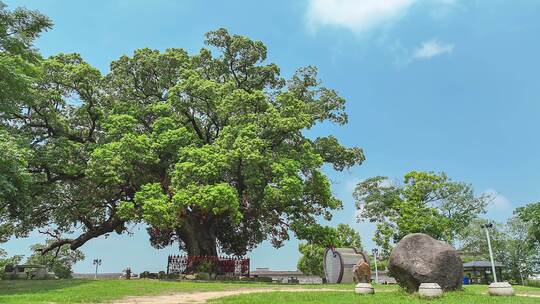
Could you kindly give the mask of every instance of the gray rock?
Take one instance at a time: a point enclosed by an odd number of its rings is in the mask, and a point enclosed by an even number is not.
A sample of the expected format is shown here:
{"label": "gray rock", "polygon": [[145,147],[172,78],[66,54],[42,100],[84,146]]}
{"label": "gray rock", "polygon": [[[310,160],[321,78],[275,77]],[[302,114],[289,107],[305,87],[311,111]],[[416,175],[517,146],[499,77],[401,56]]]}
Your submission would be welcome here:
{"label": "gray rock", "polygon": [[456,250],[446,243],[441,241],[436,240],[426,234],[416,233],[405,236],[395,247],[390,256],[388,268],[392,276],[396,279],[398,283],[410,293],[418,291],[419,287],[421,283],[437,283],[444,291],[460,289],[463,278],[463,263]]}

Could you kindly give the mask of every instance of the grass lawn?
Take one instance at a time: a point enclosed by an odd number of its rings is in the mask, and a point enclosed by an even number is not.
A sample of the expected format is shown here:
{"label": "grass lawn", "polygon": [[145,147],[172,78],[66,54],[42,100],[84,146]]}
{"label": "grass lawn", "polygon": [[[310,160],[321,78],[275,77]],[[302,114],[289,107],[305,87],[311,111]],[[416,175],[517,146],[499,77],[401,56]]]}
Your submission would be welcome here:
{"label": "grass lawn", "polygon": [[[319,288],[348,290],[351,292],[314,292],[310,291],[290,293],[284,292],[276,292],[235,296],[215,300],[213,303],[270,303],[274,304],[285,303],[383,303],[387,304],[398,303],[457,303],[461,304],[476,303],[540,303],[540,298],[513,297],[509,298],[496,298],[483,294],[487,292],[487,286],[467,286],[465,291],[461,292],[447,293],[441,300],[425,301],[409,295],[401,291],[395,286],[377,285],[375,296],[358,296],[353,293],[353,285],[285,285],[239,282],[180,282],[149,280],[61,280],[39,281],[22,281],[0,281],[0,303],[88,303],[105,302],[129,296],[154,295],[175,292],[219,291],[252,288],[299,288],[314,289]],[[540,288],[515,286],[515,290],[519,294],[540,295]]]}
{"label": "grass lawn", "polygon": [[[458,304],[492,304],[503,303],[508,304],[517,303],[521,304],[536,303],[540,303],[540,298],[526,297],[517,296],[513,297],[494,297],[487,295],[487,286],[466,286],[464,291],[445,293],[441,299],[429,300],[421,299],[414,295],[410,295],[396,287],[376,286],[376,295],[368,296],[360,296],[353,293],[337,292],[310,292],[310,291],[294,293],[280,292],[275,292],[243,295],[226,297],[211,301],[211,303],[218,304],[255,304],[270,303],[274,304],[285,303],[335,304],[342,303],[356,303],[369,304],[376,303],[383,304],[426,303],[433,304],[437,303]],[[540,288],[526,287],[516,286],[515,290],[517,294],[540,295]]]}
{"label": "grass lawn", "polygon": [[0,280],[0,303],[73,303],[104,302],[122,298],[126,296],[155,295],[171,292],[218,291],[219,290],[232,290],[240,288],[252,288],[275,287],[275,285],[269,284],[254,283],[192,282],[181,282],[150,280],[90,280],[74,279],[72,280],[36,280],[28,281],[24,280],[8,281],[4,281]]}

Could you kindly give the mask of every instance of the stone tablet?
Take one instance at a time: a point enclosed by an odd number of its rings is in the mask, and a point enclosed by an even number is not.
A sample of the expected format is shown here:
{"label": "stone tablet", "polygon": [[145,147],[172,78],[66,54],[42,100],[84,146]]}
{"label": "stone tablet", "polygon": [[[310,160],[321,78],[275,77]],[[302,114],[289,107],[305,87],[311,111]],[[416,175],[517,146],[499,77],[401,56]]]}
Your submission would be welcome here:
{"label": "stone tablet", "polygon": [[434,298],[441,297],[443,293],[443,292],[440,286],[436,283],[421,283],[419,287],[418,293],[420,297],[425,298]]}

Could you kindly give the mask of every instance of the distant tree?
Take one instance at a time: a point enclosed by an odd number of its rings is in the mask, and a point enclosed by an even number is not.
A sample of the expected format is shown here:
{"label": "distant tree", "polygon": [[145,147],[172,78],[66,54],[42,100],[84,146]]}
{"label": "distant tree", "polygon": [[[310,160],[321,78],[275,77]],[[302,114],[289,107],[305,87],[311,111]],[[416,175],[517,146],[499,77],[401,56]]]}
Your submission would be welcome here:
{"label": "distant tree", "polygon": [[530,238],[531,235],[528,234],[531,224],[523,221],[518,217],[514,217],[509,219],[505,226],[504,235],[504,249],[500,254],[500,260],[502,260],[507,269],[509,274],[515,282],[519,282],[522,274],[526,279],[531,275],[540,272],[540,243],[533,243]]}
{"label": "distant tree", "polygon": [[21,262],[24,257],[21,255],[17,255],[10,257],[9,258],[6,252],[6,251],[0,248],[0,279],[3,274],[5,270],[5,266],[8,265],[17,265]]}
{"label": "distant tree", "polygon": [[453,181],[443,173],[421,172],[413,171],[406,174],[402,185],[394,185],[385,177],[375,177],[364,180],[357,185],[353,195],[359,212],[358,221],[366,220],[378,224],[374,239],[383,250],[382,255],[387,257],[393,245],[409,233],[425,233],[437,239],[453,242],[464,227],[479,214],[483,213],[490,198],[485,195],[475,196],[470,185]]}
{"label": "distant tree", "polygon": [[43,265],[48,267],[50,271],[54,272],[58,278],[72,278],[72,268],[75,263],[84,260],[85,256],[80,250],[72,250],[66,245],[56,248],[55,251],[50,251],[44,254],[41,254],[41,249],[51,244],[54,240],[48,240],[45,245],[43,244],[34,244],[31,248],[34,252],[26,261],[27,264],[38,265]]}
{"label": "distant tree", "polygon": [[[521,282],[521,274],[525,279],[530,275],[540,271],[540,245],[531,243],[529,239],[528,229],[530,224],[523,221],[518,217],[511,217],[504,225],[500,224],[496,224],[489,230],[494,259],[504,265],[506,279],[511,279],[515,282]],[[460,246],[460,250],[464,253],[468,260],[489,260],[489,251],[485,231],[481,226],[489,221],[482,219],[475,219],[463,231],[459,242]]]}
{"label": "distant tree", "polygon": [[[299,270],[306,274],[324,277],[323,260],[323,255],[326,248],[331,247],[353,247],[362,250],[363,248],[360,234],[347,224],[339,224],[336,228],[328,227],[320,227],[317,237],[311,238],[308,242],[299,244],[299,250],[301,254],[297,266]],[[310,233],[311,237],[316,234]]]}
{"label": "distant tree", "polygon": [[531,242],[535,242],[540,244],[540,202],[532,203],[522,207],[517,208],[514,213],[520,220],[528,224],[528,230],[530,234],[530,238],[529,238]]}
{"label": "distant tree", "polygon": [[[276,64],[265,64],[267,49],[262,43],[220,29],[205,35],[208,47],[193,56],[181,49],[169,49],[163,52],[147,49],[136,50],[132,57],[124,56],[112,63],[110,74],[103,75],[76,54],[60,54],[41,61],[39,77],[32,82],[32,98],[23,100],[5,113],[5,128],[14,136],[24,139],[31,151],[28,167],[39,190],[33,197],[32,222],[37,226],[55,227],[45,232],[56,240],[40,250],[45,254],[65,245],[75,250],[94,238],[114,232],[123,233],[131,223],[144,222],[148,224],[152,244],[159,248],[176,243],[190,255],[216,255],[218,243],[222,251],[241,256],[267,238],[277,247],[303,227],[315,224],[318,217],[331,218],[331,211],[341,207],[342,203],[332,195],[329,180],[322,170],[324,164],[340,170],[362,163],[364,157],[361,149],[343,147],[334,136],[311,139],[302,133],[322,122],[345,124],[347,120],[343,99],[335,91],[321,86],[314,67],[302,68],[287,81],[281,77]],[[83,232],[73,237],[65,235],[75,230]]]}
{"label": "distant tree", "polygon": [[[459,247],[467,261],[478,260],[485,260],[489,259],[489,254],[487,240],[485,230],[480,226],[490,223],[487,219],[477,218],[473,220],[461,231],[459,241]],[[498,253],[502,251],[504,247],[504,234],[503,236],[504,225],[499,223],[493,223],[492,221],[493,226],[490,230],[490,237],[493,250]]]}

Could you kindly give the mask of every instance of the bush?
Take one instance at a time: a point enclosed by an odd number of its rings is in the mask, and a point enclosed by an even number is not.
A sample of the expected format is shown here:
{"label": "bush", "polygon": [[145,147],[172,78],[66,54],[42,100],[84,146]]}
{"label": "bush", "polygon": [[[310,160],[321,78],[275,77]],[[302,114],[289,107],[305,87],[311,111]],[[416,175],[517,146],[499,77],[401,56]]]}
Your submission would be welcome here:
{"label": "bush", "polygon": [[212,261],[202,261],[197,267],[197,271],[201,273],[216,273],[217,268],[214,262]]}
{"label": "bush", "polygon": [[139,278],[148,278],[149,273],[148,271],[144,271],[139,274]]}
{"label": "bush", "polygon": [[529,279],[527,280],[526,281],[526,285],[528,286],[535,287],[539,287],[540,289],[540,280],[535,280]]}
{"label": "bush", "polygon": [[166,272],[162,271],[159,271],[158,275],[158,279],[163,280],[161,279],[166,279],[167,277],[167,276]]}
{"label": "bush", "polygon": [[62,279],[71,279],[72,277],[72,272],[71,268],[63,265],[53,265],[50,270],[59,278]]}
{"label": "bush", "polygon": [[196,279],[199,280],[210,280],[210,274],[206,272],[201,272],[196,274]]}
{"label": "bush", "polygon": [[144,279],[144,278],[149,279],[156,279],[158,278],[158,274],[156,273],[152,273],[148,271],[143,271],[145,272],[140,273],[139,278]]}
{"label": "bush", "polygon": [[181,278],[180,274],[174,273],[169,274],[167,275],[167,279],[172,280],[177,280]]}
{"label": "bush", "polygon": [[257,277],[253,279],[255,282],[268,283],[272,283],[273,281],[271,277]]}

